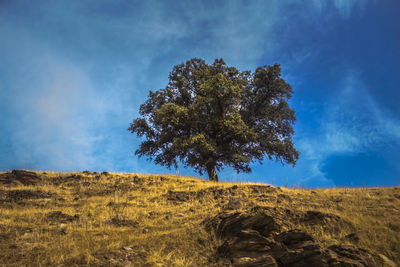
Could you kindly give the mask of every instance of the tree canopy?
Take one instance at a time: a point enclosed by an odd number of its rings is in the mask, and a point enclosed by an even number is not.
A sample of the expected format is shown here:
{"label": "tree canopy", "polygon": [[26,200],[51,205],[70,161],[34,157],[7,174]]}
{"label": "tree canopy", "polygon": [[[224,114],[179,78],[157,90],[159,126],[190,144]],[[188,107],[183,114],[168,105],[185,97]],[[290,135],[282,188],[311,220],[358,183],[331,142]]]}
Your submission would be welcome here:
{"label": "tree canopy", "polygon": [[147,156],[156,163],[170,167],[175,166],[180,162],[187,166],[192,167],[201,174],[207,172],[210,180],[218,181],[217,172],[224,166],[231,166],[238,172],[251,172],[250,163],[258,160],[261,164],[264,157],[285,163],[295,165],[299,155],[292,141],[294,131],[292,126],[295,122],[295,111],[291,109],[287,101],[291,98],[293,91],[291,87],[281,76],[281,69],[279,64],[268,66],[258,67],[254,73],[247,71],[241,72],[234,67],[230,67],[221,59],[216,59],[212,65],[208,65],[203,59],[194,58],[186,62],[175,66],[169,76],[169,82],[165,88],[154,92],[150,91],[147,101],[140,106],[140,117],[132,122],[128,130],[146,139],[134,153],[140,156]]}

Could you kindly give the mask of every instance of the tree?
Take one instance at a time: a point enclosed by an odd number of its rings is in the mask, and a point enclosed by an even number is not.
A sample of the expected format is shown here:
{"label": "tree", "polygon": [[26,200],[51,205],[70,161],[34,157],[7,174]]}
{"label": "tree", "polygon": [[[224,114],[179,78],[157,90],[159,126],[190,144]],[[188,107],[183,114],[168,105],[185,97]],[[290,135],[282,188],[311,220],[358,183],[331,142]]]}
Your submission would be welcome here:
{"label": "tree", "polygon": [[216,59],[212,65],[207,65],[203,59],[194,58],[182,64],[175,66],[169,76],[169,82],[165,88],[154,92],[150,91],[147,101],[140,106],[140,118],[135,119],[130,125],[128,130],[140,137],[146,137],[134,154],[141,156],[147,156],[156,163],[170,167],[182,162],[186,166],[191,166],[202,175],[206,171],[210,180],[218,181],[217,171],[221,169],[224,165],[233,167],[237,172],[251,172],[249,164],[257,160],[261,164],[265,156],[283,163],[295,165],[299,155],[291,139],[294,132],[292,126],[295,122],[295,111],[289,107],[287,100],[291,97],[293,92],[291,87],[281,76],[280,65],[258,67],[253,74],[249,71],[239,72],[235,67],[228,67],[222,59]]}

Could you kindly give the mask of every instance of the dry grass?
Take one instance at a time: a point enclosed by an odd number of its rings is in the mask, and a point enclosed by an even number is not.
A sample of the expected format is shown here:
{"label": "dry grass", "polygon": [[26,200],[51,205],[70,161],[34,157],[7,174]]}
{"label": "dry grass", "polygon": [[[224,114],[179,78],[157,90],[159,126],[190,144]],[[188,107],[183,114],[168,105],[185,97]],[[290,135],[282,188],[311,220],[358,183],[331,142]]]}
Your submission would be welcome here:
{"label": "dry grass", "polygon": [[[216,215],[229,200],[227,195],[217,198],[208,193],[199,198],[195,193],[208,188],[228,188],[238,184],[239,197],[251,206],[257,205],[287,208],[294,212],[312,210],[337,215],[346,223],[327,227],[323,225],[299,224],[296,228],[306,230],[321,244],[349,243],[345,236],[354,232],[358,237],[357,246],[385,255],[400,265],[400,187],[378,188],[289,189],[285,188],[266,194],[255,193],[247,183],[214,183],[191,177],[180,177],[172,175],[151,175],[112,173],[108,174],[94,173],[70,173],[38,172],[45,179],[39,184],[32,186],[0,186],[0,265],[5,266],[196,266],[209,266],[219,241],[213,236],[205,231],[201,223],[205,219]],[[168,200],[169,191],[186,192],[187,199],[180,201]]]}

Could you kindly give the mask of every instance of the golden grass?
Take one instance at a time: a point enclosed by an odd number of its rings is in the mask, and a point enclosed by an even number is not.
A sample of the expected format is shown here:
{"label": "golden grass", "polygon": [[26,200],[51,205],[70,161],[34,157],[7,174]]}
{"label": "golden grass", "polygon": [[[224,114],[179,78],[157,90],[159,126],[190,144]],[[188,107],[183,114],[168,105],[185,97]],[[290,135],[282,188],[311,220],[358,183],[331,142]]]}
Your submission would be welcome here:
{"label": "golden grass", "polygon": [[[2,195],[0,199],[0,266],[209,266],[209,258],[213,257],[219,242],[213,235],[205,231],[201,223],[205,219],[216,215],[229,200],[229,196],[217,200],[210,194],[201,199],[193,197],[186,201],[176,202],[168,200],[166,196],[169,190],[175,191],[194,192],[214,187],[227,188],[237,185],[240,198],[250,205],[257,205],[286,208],[295,212],[312,210],[337,215],[349,224],[333,226],[298,224],[295,228],[307,231],[321,244],[327,245],[341,243],[350,243],[343,237],[354,232],[359,238],[358,246],[386,256],[400,265],[400,187],[372,188],[291,189],[283,188],[277,192],[273,192],[264,200],[251,191],[248,183],[238,183],[228,182],[218,183],[206,181],[192,177],[180,177],[173,175],[152,175],[117,173],[104,174],[96,173],[71,173],[37,172],[45,178],[42,183],[34,186],[19,186],[9,187],[1,184]],[[30,197],[10,198],[10,191],[26,192],[22,190],[28,190],[43,193],[43,197]],[[66,178],[74,174],[82,176],[78,179]]]}

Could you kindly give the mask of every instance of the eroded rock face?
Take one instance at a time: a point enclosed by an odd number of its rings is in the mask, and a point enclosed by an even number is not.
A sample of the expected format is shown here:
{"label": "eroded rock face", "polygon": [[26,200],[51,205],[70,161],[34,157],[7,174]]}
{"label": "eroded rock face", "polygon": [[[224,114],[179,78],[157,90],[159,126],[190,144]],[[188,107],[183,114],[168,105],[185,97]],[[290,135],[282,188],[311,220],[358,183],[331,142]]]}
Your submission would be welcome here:
{"label": "eroded rock face", "polygon": [[369,266],[385,266],[377,263],[372,255],[366,250],[347,245],[333,245],[327,248],[328,252],[333,254],[333,257],[331,258],[331,262],[333,266],[352,266],[356,267]]}
{"label": "eroded rock face", "polygon": [[244,213],[239,212],[229,213],[223,213],[218,216],[214,217],[209,223],[208,228],[214,228],[216,233],[218,237],[225,238],[237,235],[237,234],[243,230],[255,230],[264,236],[270,235],[271,233],[280,229],[280,226],[276,222],[273,217],[261,212],[255,211],[256,212]]}
{"label": "eroded rock face", "polygon": [[[224,241],[217,251],[218,256],[229,261],[231,266],[240,267],[248,266],[249,267],[277,267],[285,266],[289,267],[306,266],[319,266],[323,267],[340,266],[383,266],[376,257],[366,250],[347,245],[334,245],[326,248],[321,246],[315,241],[311,235],[303,231],[295,229],[287,229],[284,223],[283,215],[285,215],[287,220],[298,221],[299,218],[306,218],[315,221],[323,221],[327,217],[334,220],[341,218],[332,218],[332,215],[315,212],[306,212],[302,214],[288,212],[275,209],[260,207],[255,207],[250,210],[242,212],[222,212],[210,220],[205,221],[205,226],[208,231],[213,231],[217,237]],[[271,213],[276,212],[276,217]]]}

